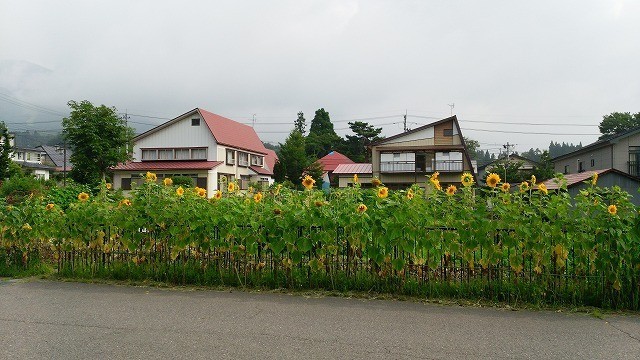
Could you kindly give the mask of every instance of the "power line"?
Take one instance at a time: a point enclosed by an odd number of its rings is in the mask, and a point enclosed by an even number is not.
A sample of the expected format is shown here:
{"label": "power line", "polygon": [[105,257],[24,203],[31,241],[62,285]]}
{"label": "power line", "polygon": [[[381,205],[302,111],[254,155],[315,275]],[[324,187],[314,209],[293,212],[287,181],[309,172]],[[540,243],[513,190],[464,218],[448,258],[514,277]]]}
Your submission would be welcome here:
{"label": "power line", "polygon": [[[501,124],[523,125],[542,126],[568,126],[591,127],[596,127],[599,125],[585,124],[572,124],[550,123],[542,123],[520,122],[493,121],[472,120],[460,119],[460,122],[480,123]],[[412,117],[430,119],[434,119],[434,117],[423,116],[415,115],[409,115],[407,116]]]}
{"label": "power line", "polygon": [[596,134],[574,133],[562,133],[540,132],[534,132],[516,131],[498,130],[476,129],[468,128],[464,128],[465,131],[477,131],[484,132],[507,133],[521,134],[530,135],[551,135],[574,136],[597,136],[602,134]]}

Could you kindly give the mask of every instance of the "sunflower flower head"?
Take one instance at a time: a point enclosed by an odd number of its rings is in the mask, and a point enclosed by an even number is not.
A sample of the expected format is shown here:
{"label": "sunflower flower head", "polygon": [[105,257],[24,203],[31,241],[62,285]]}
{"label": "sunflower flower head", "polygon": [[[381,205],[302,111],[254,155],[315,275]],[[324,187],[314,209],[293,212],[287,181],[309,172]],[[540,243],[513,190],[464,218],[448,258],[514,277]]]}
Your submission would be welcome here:
{"label": "sunflower flower head", "polygon": [[105,186],[107,190],[111,190],[112,188],[112,184],[110,183],[106,183]]}
{"label": "sunflower flower head", "polygon": [[501,190],[506,193],[510,191],[510,187],[511,187],[509,183],[503,183],[501,186]]}
{"label": "sunflower flower head", "polygon": [[548,195],[548,190],[545,184],[544,183],[540,183],[539,185],[538,183],[538,190],[546,195],[547,193]]}
{"label": "sunflower flower head", "polygon": [[234,182],[230,182],[227,187],[227,191],[230,193],[231,193],[235,192],[236,188],[236,186]]}
{"label": "sunflower flower head", "polygon": [[131,206],[132,204],[132,202],[128,199],[122,199],[119,203],[120,206]]}
{"label": "sunflower flower head", "polygon": [[304,187],[308,190],[310,190],[313,188],[316,181],[309,175],[306,175],[303,180],[302,183]]}
{"label": "sunflower flower head", "polygon": [[82,202],[86,202],[89,198],[89,194],[85,193],[86,192],[81,192],[78,196],[78,200],[80,200]]}
{"label": "sunflower flower head", "polygon": [[413,199],[415,195],[413,191],[414,190],[409,189],[407,192],[406,196],[408,200],[412,200]]}
{"label": "sunflower flower head", "polygon": [[206,189],[198,187],[197,186],[194,190],[199,197],[206,197],[207,193]]}
{"label": "sunflower flower head", "polygon": [[472,186],[474,183],[473,175],[467,172],[466,172],[462,174],[461,179],[461,183],[466,187]]}
{"label": "sunflower flower head", "polygon": [[55,206],[53,203],[48,203],[45,208],[48,211],[52,210]]}
{"label": "sunflower flower head", "polygon": [[501,182],[501,179],[499,175],[495,173],[491,173],[487,176],[486,183],[489,187],[494,188]]}
{"label": "sunflower flower head", "polygon": [[353,176],[353,181],[354,185],[356,183],[358,183],[358,176],[359,175],[355,174]]}
{"label": "sunflower flower head", "polygon": [[591,185],[595,186],[597,184],[598,178],[598,173],[596,172],[594,172],[592,177],[591,180]]}
{"label": "sunflower flower head", "polygon": [[218,200],[220,200],[222,197],[222,192],[220,190],[216,190],[213,196],[213,199]]}
{"label": "sunflower flower head", "polygon": [[374,187],[378,187],[378,186],[382,185],[382,183],[380,179],[376,177],[374,177],[371,182],[371,183]]}
{"label": "sunflower flower head", "polygon": [[145,177],[147,182],[155,182],[157,180],[157,176],[156,174],[151,172],[147,172]]}
{"label": "sunflower flower head", "polygon": [[618,214],[617,213],[617,206],[613,204],[612,204],[608,206],[607,211],[608,209],[609,214],[614,215]]}
{"label": "sunflower flower head", "polygon": [[386,198],[388,196],[389,192],[387,187],[380,187],[377,192],[377,196],[382,199]]}
{"label": "sunflower flower head", "polygon": [[163,184],[166,186],[172,186],[173,184],[173,180],[170,178],[168,177],[163,180]]}
{"label": "sunflower flower head", "polygon": [[261,192],[257,192],[253,197],[255,203],[259,203],[263,198],[263,194]]}
{"label": "sunflower flower head", "polygon": [[181,186],[176,189],[176,194],[179,196],[183,196],[184,192],[184,190]]}
{"label": "sunflower flower head", "polygon": [[532,175],[530,181],[530,182],[532,186],[536,185],[536,183],[537,179],[536,179],[535,175]]}
{"label": "sunflower flower head", "polygon": [[440,182],[438,179],[434,179],[436,180],[431,180],[431,182],[436,190],[441,191],[442,189]]}
{"label": "sunflower flower head", "polygon": [[523,181],[519,186],[520,193],[521,192],[525,192],[529,190],[529,183],[527,181]]}
{"label": "sunflower flower head", "polygon": [[274,195],[278,195],[279,194],[281,190],[283,185],[282,184],[278,184],[275,189],[274,191]]}
{"label": "sunflower flower head", "polygon": [[429,180],[433,183],[439,182],[439,172],[434,172],[433,174],[429,176]]}
{"label": "sunflower flower head", "polygon": [[367,206],[363,204],[359,204],[361,205],[358,205],[357,210],[358,213],[363,213],[367,211]]}
{"label": "sunflower flower head", "polygon": [[454,185],[449,185],[446,190],[446,194],[449,196],[453,196],[456,192],[457,191],[457,187]]}

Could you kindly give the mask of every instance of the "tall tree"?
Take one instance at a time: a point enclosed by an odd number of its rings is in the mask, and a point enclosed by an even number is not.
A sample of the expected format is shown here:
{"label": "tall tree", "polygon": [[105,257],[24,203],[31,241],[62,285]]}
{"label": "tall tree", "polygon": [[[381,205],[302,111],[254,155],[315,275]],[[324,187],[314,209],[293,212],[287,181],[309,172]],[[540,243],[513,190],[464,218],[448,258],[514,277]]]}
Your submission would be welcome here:
{"label": "tall tree", "polygon": [[640,112],[633,114],[633,115],[629,112],[614,112],[610,114],[603,116],[603,119],[599,126],[600,133],[602,134],[599,139],[604,139],[627,131],[633,128],[640,126]]}
{"label": "tall tree", "polygon": [[549,151],[545,150],[541,154],[539,160],[540,165],[534,169],[533,173],[534,173],[539,181],[543,181],[554,177],[555,173],[553,163]]}
{"label": "tall tree", "polygon": [[115,108],[102,105],[96,107],[90,102],[85,100],[81,102],[69,101],[68,105],[71,109],[70,116],[63,119],[63,134],[73,152],[70,159],[73,165],[71,175],[74,180],[80,183],[95,184],[105,179],[108,168],[130,159],[131,146],[134,133],[133,129],[127,126],[126,120],[118,116]]}
{"label": "tall tree", "polygon": [[300,131],[299,132],[303,135],[304,135],[306,130],[306,121],[304,117],[304,113],[301,111],[297,113],[297,118],[294,122],[294,130]]}
{"label": "tall tree", "polygon": [[278,156],[278,161],[274,170],[275,180],[279,182],[289,180],[298,186],[303,172],[310,162],[307,157],[305,151],[305,138],[298,130],[292,130],[285,142],[280,144],[280,150]]}
{"label": "tall tree", "polygon": [[4,122],[0,122],[0,178],[0,182],[9,177],[10,175],[11,154],[12,150],[11,144],[10,142],[11,136]]}
{"label": "tall tree", "polygon": [[309,134],[306,139],[306,152],[309,157],[317,158],[321,158],[335,148],[339,147],[343,140],[336,134],[328,113],[322,108],[317,110],[311,124]]}
{"label": "tall tree", "polygon": [[478,152],[480,148],[480,143],[476,140],[466,137],[464,137],[464,141],[466,145],[467,151],[469,155],[472,160],[477,160],[479,163],[479,156]]}
{"label": "tall tree", "polygon": [[375,128],[366,122],[356,121],[348,123],[351,130],[355,135],[346,135],[345,147],[345,154],[352,160],[356,162],[363,162],[367,163],[371,161],[371,153],[369,147],[371,143],[380,139],[380,133],[382,132],[382,128]]}

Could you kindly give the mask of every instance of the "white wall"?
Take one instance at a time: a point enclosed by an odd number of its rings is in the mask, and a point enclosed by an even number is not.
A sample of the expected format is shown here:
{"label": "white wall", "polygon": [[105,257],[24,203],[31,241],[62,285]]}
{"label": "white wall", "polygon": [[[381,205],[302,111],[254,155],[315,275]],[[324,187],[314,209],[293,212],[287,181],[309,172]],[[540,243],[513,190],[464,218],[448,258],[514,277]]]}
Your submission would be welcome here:
{"label": "white wall", "polygon": [[434,127],[432,126],[417,132],[405,135],[396,139],[392,139],[388,141],[383,142],[382,144],[391,144],[400,142],[404,142],[423,139],[434,138]]}

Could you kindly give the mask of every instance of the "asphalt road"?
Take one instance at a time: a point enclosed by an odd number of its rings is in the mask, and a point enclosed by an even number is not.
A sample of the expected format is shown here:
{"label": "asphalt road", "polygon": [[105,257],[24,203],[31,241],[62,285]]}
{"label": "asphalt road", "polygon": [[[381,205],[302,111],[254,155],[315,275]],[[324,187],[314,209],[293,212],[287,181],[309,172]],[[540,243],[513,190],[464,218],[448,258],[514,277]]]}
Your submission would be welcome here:
{"label": "asphalt road", "polygon": [[583,314],[434,305],[410,302],[332,298],[310,298],[298,295],[166,289],[42,281],[0,281],[0,359],[146,359],[150,358],[229,359],[474,359],[640,359],[640,317],[636,315],[607,315],[604,320]]}

